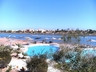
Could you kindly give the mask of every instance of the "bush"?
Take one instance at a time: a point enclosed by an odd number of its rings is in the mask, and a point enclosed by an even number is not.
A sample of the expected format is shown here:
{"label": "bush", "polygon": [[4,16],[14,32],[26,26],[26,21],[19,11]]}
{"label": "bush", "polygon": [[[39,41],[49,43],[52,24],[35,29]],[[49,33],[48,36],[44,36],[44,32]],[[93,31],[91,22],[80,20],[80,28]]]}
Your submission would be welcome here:
{"label": "bush", "polygon": [[11,54],[10,50],[3,46],[4,47],[0,46],[0,68],[6,67],[7,65],[11,60],[11,59],[10,52]]}
{"label": "bush", "polygon": [[27,63],[27,67],[29,71],[34,72],[47,72],[48,65],[46,61],[46,55],[37,55],[33,56],[30,60],[26,60],[28,61],[25,63]]}
{"label": "bush", "polygon": [[90,58],[82,57],[81,55],[81,51],[78,47],[77,49],[75,49],[71,51],[70,50],[68,51],[69,50],[64,51],[63,49],[63,51],[59,51],[59,52],[53,55],[53,61],[54,59],[57,63],[55,66],[55,67],[60,69],[64,71],[71,72],[96,72],[96,65],[95,67],[96,63],[96,56]]}
{"label": "bush", "polygon": [[20,43],[16,44],[17,46],[21,48],[22,46],[23,48],[22,44],[18,44]]}
{"label": "bush", "polygon": [[6,69],[6,72],[10,72],[12,67],[10,65],[7,71]]}

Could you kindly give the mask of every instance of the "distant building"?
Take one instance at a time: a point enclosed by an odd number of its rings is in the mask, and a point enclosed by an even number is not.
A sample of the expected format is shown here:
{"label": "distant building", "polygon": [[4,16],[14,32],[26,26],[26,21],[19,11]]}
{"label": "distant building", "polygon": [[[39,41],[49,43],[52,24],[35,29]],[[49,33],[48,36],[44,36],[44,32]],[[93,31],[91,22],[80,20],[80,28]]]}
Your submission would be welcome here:
{"label": "distant building", "polygon": [[47,31],[44,29],[39,29],[37,30],[42,32],[40,33],[43,33]]}
{"label": "distant building", "polygon": [[35,31],[34,29],[26,29],[25,32],[27,33],[31,33]]}

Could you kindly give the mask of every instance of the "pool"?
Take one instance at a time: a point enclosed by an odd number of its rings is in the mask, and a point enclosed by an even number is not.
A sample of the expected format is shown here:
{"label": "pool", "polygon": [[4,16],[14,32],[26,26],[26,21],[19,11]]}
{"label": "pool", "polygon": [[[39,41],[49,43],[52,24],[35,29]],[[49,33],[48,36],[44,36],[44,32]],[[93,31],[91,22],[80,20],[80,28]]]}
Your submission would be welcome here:
{"label": "pool", "polygon": [[32,56],[40,54],[52,54],[58,51],[59,49],[59,47],[52,45],[34,45],[36,46],[32,46],[28,47],[28,49],[26,53],[28,56]]}

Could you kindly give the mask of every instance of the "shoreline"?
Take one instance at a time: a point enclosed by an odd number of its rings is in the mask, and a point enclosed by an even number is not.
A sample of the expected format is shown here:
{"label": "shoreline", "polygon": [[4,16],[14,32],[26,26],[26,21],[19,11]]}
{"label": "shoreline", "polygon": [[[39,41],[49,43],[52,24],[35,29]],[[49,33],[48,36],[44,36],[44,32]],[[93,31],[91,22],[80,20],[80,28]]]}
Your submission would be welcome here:
{"label": "shoreline", "polygon": [[11,38],[9,38],[3,37],[5,38],[0,38],[0,45],[8,46],[12,46],[13,44],[13,46],[17,44],[27,44],[28,42],[28,41],[17,39],[13,38],[15,39]]}
{"label": "shoreline", "polygon": [[[45,45],[43,44],[48,45],[54,45],[58,47],[60,47],[60,45],[63,45],[68,46],[66,45],[71,46],[73,47],[74,45],[71,44],[67,44],[63,42],[64,43],[53,43],[55,42],[51,43],[43,43],[38,41],[37,40],[35,44],[33,39],[31,43],[29,40],[23,40],[14,38],[10,38],[2,37],[4,38],[0,38],[0,45],[9,46],[15,46],[17,44],[25,45],[29,45],[30,43],[30,46],[33,45],[31,46],[35,45],[33,46],[40,45]],[[96,47],[96,46],[88,45],[84,44],[86,45],[82,44],[78,44],[81,46],[89,48],[90,46],[90,48],[95,47]]]}
{"label": "shoreline", "polygon": [[[36,35],[34,34],[43,35],[65,35],[62,33],[63,34],[59,33],[10,33],[0,32],[0,34],[31,34]],[[95,36],[96,36],[96,34],[91,34],[93,35],[90,34],[88,34],[84,36]],[[84,35],[84,34],[83,33],[83,35]],[[82,35],[81,34],[81,36],[82,36]]]}

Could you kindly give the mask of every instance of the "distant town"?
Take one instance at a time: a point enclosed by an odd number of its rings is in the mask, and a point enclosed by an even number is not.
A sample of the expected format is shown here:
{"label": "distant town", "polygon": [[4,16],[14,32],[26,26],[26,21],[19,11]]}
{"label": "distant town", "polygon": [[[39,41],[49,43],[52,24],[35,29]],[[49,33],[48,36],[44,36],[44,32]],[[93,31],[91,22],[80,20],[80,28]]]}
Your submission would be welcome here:
{"label": "distant town", "polygon": [[39,34],[65,34],[72,33],[76,33],[84,35],[96,35],[96,30],[89,29],[85,30],[81,30],[77,29],[75,30],[71,29],[67,28],[69,29],[60,29],[52,30],[40,29],[36,30],[32,29],[18,30],[0,30],[0,33],[26,33]]}

